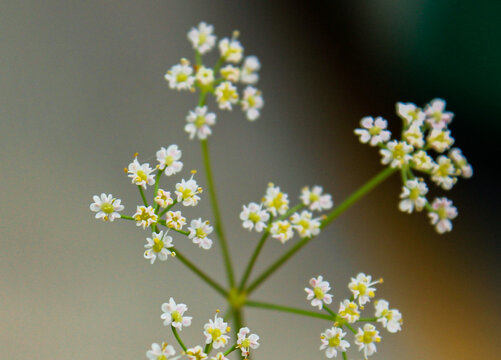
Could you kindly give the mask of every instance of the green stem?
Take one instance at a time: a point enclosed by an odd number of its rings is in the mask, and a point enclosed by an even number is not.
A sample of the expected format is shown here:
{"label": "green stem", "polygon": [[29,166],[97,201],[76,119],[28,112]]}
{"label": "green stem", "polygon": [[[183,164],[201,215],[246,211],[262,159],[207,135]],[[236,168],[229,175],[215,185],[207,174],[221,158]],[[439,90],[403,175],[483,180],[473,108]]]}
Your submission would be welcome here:
{"label": "green stem", "polygon": [[240,309],[234,309],[234,321],[233,332],[236,340],[238,337],[239,330],[243,327],[243,317],[242,310]]}
{"label": "green stem", "polygon": [[344,324],[352,333],[356,334],[357,332],[352,326],[346,323]]}
{"label": "green stem", "polygon": [[339,318],[337,317],[339,316],[324,304],[323,307],[323,309],[327,312],[335,319]]}
{"label": "green stem", "polygon": [[185,346],[178,333],[176,328],[173,326],[171,326],[171,328],[176,339],[181,347],[185,352],[187,351],[187,347]]}
{"label": "green stem", "polygon": [[[367,182],[361,187],[353,193],[330,213],[321,223],[320,227],[323,228],[329,224],[343,213],[365,195],[395,172],[397,169],[387,167]],[[247,292],[249,294],[253,291],[275,271],[288,260],[297,252],[313,239],[313,237],[309,238],[303,238],[267,269],[248,287]]]}
{"label": "green stem", "polygon": [[176,253],[176,257],[185,265],[203,280],[210,286],[225,298],[228,296],[228,292],[220,285],[214,280],[197,267],[189,260],[176,249],[171,247],[170,250]]}
{"label": "green stem", "polygon": [[133,217],[125,215],[121,215],[121,219],[130,220],[135,221],[135,219]]}
{"label": "green stem", "polygon": [[142,186],[138,185],[138,188],[142,199],[145,206],[147,207],[149,206],[145,195]]}
{"label": "green stem", "polygon": [[275,221],[278,221],[283,220],[287,218],[294,213],[305,207],[305,205],[301,203],[290,209],[284,214],[276,218]]}
{"label": "green stem", "polygon": [[204,353],[208,355],[209,355],[210,352],[212,348],[212,342],[208,344],[206,344],[206,346],[204,348]]}
{"label": "green stem", "polygon": [[312,311],[300,309],[295,308],[281,305],[266,303],[265,302],[251,301],[250,300],[245,303],[248,306],[252,307],[278,311],[291,313],[304,316],[323,319],[333,321],[335,320],[335,317],[320,313]]}
{"label": "green stem", "polygon": [[224,353],[225,356],[229,355],[229,354],[237,349],[237,344],[234,345],[225,352]]}
{"label": "green stem", "polygon": [[222,252],[230,287],[233,287],[235,283],[234,278],[233,268],[231,263],[231,259],[225,235],[224,234],[221,217],[214,184],[210,161],[208,146],[207,140],[201,140],[201,145],[204,164],[212,207],[214,215],[215,221],[214,227],[220,241]]}
{"label": "green stem", "polygon": [[171,230],[184,235],[188,236],[190,233],[187,231],[182,230],[178,230],[173,228],[168,227],[166,223],[166,220],[158,220],[158,223],[166,227]]}
{"label": "green stem", "polygon": [[374,317],[372,318],[360,318],[356,321],[359,322],[374,322],[378,320],[378,318]]}
{"label": "green stem", "polygon": [[342,354],[343,360],[347,360],[347,356],[346,352],[342,352]]}
{"label": "green stem", "polygon": [[[154,189],[153,199],[154,198],[157,196],[159,186],[159,182],[162,174],[164,170],[160,169],[157,173]],[[155,211],[156,215],[158,213],[159,205],[160,204],[156,204],[155,207]]]}
{"label": "green stem", "polygon": [[202,57],[199,51],[197,50],[195,50],[195,62],[197,66],[201,66],[202,64]]}
{"label": "green stem", "polygon": [[165,208],[158,216],[159,218],[166,214],[173,206],[177,204],[177,199],[174,199],[173,203]]}
{"label": "green stem", "polygon": [[268,231],[265,231],[258,244],[248,264],[243,277],[240,284],[239,289],[241,291],[243,291],[247,281],[250,275],[254,265],[262,248],[264,245],[269,234]]}

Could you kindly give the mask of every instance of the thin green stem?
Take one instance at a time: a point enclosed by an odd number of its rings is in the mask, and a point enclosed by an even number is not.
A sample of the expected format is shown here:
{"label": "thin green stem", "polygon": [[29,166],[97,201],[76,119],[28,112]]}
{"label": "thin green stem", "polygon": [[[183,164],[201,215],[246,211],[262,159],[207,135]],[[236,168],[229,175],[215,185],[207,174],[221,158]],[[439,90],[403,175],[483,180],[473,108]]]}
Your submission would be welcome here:
{"label": "thin green stem", "polygon": [[342,354],[343,360],[347,360],[347,356],[346,352],[342,352]]}
{"label": "thin green stem", "polygon": [[201,66],[202,64],[202,57],[199,51],[197,50],[195,50],[195,62],[197,66]]}
{"label": "thin green stem", "polygon": [[252,271],[254,265],[259,255],[261,250],[264,245],[269,234],[269,232],[265,231],[252,255],[252,256],[248,264],[244,273],[244,275],[240,283],[239,289],[240,291],[244,290],[247,281]]}
{"label": "thin green stem", "polygon": [[[162,174],[164,170],[163,169],[159,169],[159,170],[157,173],[154,188],[154,192],[153,197],[154,199],[157,195],[159,186],[159,182]],[[159,205],[160,204],[156,204],[155,207],[155,211],[156,215],[158,213]]]}
{"label": "thin green stem", "polygon": [[335,320],[335,317],[329,315],[307,310],[299,309],[291,307],[280,305],[256,301],[249,301],[245,302],[247,306],[252,307],[278,311],[290,313],[304,316],[323,319],[332,321]]}
{"label": "thin green stem", "polygon": [[202,155],[204,164],[211,201],[215,222],[214,227],[220,241],[228,280],[230,287],[233,287],[235,283],[233,269],[227,243],[222,224],[221,216],[217,199],[215,187],[212,173],[207,140],[201,140]]}
{"label": "thin green stem", "polygon": [[177,204],[177,199],[174,199],[173,203],[165,208],[158,216],[159,218],[166,214],[171,208]]}
{"label": "thin green stem", "polygon": [[324,304],[323,307],[323,309],[327,312],[335,319],[339,318],[337,317],[339,316]]}
{"label": "thin green stem", "polygon": [[184,351],[187,351],[187,347],[185,346],[178,333],[176,328],[173,326],[171,326],[171,328],[176,339],[181,347]]}
{"label": "thin green stem", "polygon": [[135,221],[135,219],[133,217],[125,215],[121,215],[120,218],[122,219]]}
{"label": "thin green stem", "polygon": [[205,345],[204,349],[204,353],[208,355],[209,355],[210,352],[212,348],[212,343],[213,345],[212,341],[211,343]]}
{"label": "thin green stem", "polygon": [[238,337],[239,330],[243,327],[243,317],[242,310],[240,309],[234,309],[234,321],[233,332],[236,340]]}
{"label": "thin green stem", "polygon": [[203,280],[210,286],[225,298],[228,296],[228,292],[220,285],[214,280],[201,270],[183,255],[178,250],[174,248],[170,248],[170,250],[176,253],[176,257],[185,265]]}
{"label": "thin green stem", "polygon": [[275,221],[278,221],[283,220],[287,218],[294,213],[305,207],[305,205],[301,203],[290,209],[284,214],[276,218]]}
{"label": "thin green stem", "polygon": [[234,345],[225,352],[224,353],[225,356],[229,355],[231,353],[237,349],[237,344]]}
{"label": "thin green stem", "polygon": [[352,326],[346,323],[344,324],[352,333],[356,334],[357,332]]}
{"label": "thin green stem", "polygon": [[142,187],[143,186],[138,185],[138,188],[142,199],[145,206],[148,207],[148,202],[144,193],[144,191]]}
{"label": "thin green stem", "polygon": [[372,318],[360,318],[356,321],[359,322],[374,322],[378,320],[378,318],[374,317]]}
{"label": "thin green stem", "polygon": [[[387,167],[371,179],[353,193],[330,213],[321,223],[320,227],[323,228],[333,221],[353,205],[360,199],[378,185],[394,173],[397,169]],[[264,281],[288,260],[297,252],[304,247],[307,243],[313,239],[313,237],[309,238],[303,238],[288,251],[278,259],[267,269],[248,287],[247,292],[249,294],[253,291]]]}
{"label": "thin green stem", "polygon": [[213,69],[213,72],[216,77],[217,75],[219,70],[224,63],[225,62],[225,58],[224,57],[220,57],[216,63]]}

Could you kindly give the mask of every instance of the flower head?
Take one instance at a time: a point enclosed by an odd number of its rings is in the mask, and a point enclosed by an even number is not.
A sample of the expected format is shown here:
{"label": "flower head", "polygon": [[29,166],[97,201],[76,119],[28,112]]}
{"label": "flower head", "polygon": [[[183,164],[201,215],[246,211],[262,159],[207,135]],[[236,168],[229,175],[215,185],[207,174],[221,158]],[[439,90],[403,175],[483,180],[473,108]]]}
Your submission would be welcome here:
{"label": "flower head", "polygon": [[339,312],[339,316],[346,320],[349,323],[353,323],[357,321],[360,317],[360,314],[358,305],[353,301],[351,301],[347,299],[345,299],[340,303]]}
{"label": "flower head", "polygon": [[399,209],[404,212],[413,213],[414,208],[418,211],[422,210],[426,203],[426,197],[422,196],[429,192],[425,182],[421,180],[417,179],[412,180],[408,180],[402,188],[402,192],[400,195],[401,200],[399,204]]}
{"label": "flower head", "polygon": [[241,102],[242,110],[246,112],[247,120],[253,121],[257,119],[260,114],[260,110],[263,106],[264,102],[260,91],[255,88],[251,86],[249,86],[244,89],[243,97]]}
{"label": "flower head", "polygon": [[404,131],[403,135],[403,139],[408,143],[416,148],[422,148],[424,145],[424,139],[423,141],[424,134],[422,126],[423,126],[423,122],[421,121],[415,121],[410,124],[410,125],[407,130]]}
{"label": "flower head", "polygon": [[186,218],[182,216],[181,211],[168,211],[166,214],[166,223],[167,227],[172,228],[176,230],[181,230],[182,228],[186,223]]}
{"label": "flower head", "polygon": [[192,177],[187,181],[183,179],[181,182],[176,184],[176,190],[175,192],[177,196],[177,201],[182,202],[184,206],[196,206],[201,198],[197,195],[202,192],[202,188],[198,186],[197,182],[193,178],[193,174]]}
{"label": "flower head", "polygon": [[453,162],[456,167],[460,172],[460,175],[465,178],[469,178],[473,175],[473,171],[472,167],[464,156],[459,148],[453,148],[449,151],[448,155],[449,157]]}
{"label": "flower head", "polygon": [[390,139],[391,135],[391,131],[385,130],[387,127],[387,121],[381,117],[377,117],[375,120],[371,117],[363,117],[360,123],[363,128],[357,129],[353,132],[359,136],[361,143],[370,143],[371,146],[375,146],[378,144],[386,142]]}
{"label": "flower head", "polygon": [[190,111],[186,119],[187,123],[184,130],[190,134],[190,139],[194,139],[195,135],[201,140],[205,139],[212,133],[211,128],[216,122],[216,115],[213,113],[207,113],[207,105],[202,107],[196,107],[194,111]]}
{"label": "flower head", "polygon": [[159,344],[155,343],[152,344],[152,349],[147,351],[146,355],[149,360],[168,360],[170,357],[175,355],[175,351],[172,345],[168,345],[167,343],[163,342],[161,346]]}
{"label": "flower head", "polygon": [[452,162],[451,159],[442,155],[438,157],[438,163],[434,165],[433,170],[432,168],[431,178],[436,184],[440,186],[445,190],[450,190],[457,181],[456,177],[460,172],[456,168]]}
{"label": "flower head", "polygon": [[169,82],[169,86],[171,89],[182,90],[189,90],[193,87],[195,80],[195,76],[193,76],[193,69],[190,65],[189,61],[185,59],[181,59],[180,64],[175,65],[169,70],[167,72],[164,77]]}
{"label": "flower head", "polygon": [[359,350],[364,352],[364,358],[366,359],[377,351],[375,343],[381,341],[381,337],[379,336],[379,332],[374,325],[370,324],[364,324],[363,330],[359,328],[357,333],[355,336],[355,344],[359,346]]}
{"label": "flower head", "polygon": [[454,114],[451,112],[446,112],[445,109],[446,104],[444,100],[440,99],[434,99],[429,104],[425,106],[426,121],[435,129],[441,129],[446,128],[453,118]]}
{"label": "flower head", "polygon": [[398,102],[396,105],[397,111],[397,115],[404,121],[406,126],[414,122],[422,123],[424,121],[426,116],[422,109],[418,107],[412,103],[404,103]]}
{"label": "flower head", "polygon": [[347,334],[341,330],[343,329],[337,327],[333,327],[324,331],[321,335],[321,340],[322,344],[320,347],[320,351],[325,349],[325,353],[328,358],[332,358],[336,356],[338,351],[345,352],[350,345],[344,338]]}
{"label": "flower head", "polygon": [[435,225],[437,232],[441,234],[452,230],[452,224],[450,220],[455,218],[457,215],[457,209],[452,205],[452,201],[444,197],[442,198],[436,198],[431,205],[432,209],[428,214],[430,218],[432,225]]}
{"label": "flower head", "polygon": [[194,27],[189,31],[187,36],[193,47],[196,50],[201,54],[204,54],[208,52],[214,47],[216,40],[216,36],[212,34],[213,32],[213,26],[209,25],[204,22],[198,23],[198,27]]}
{"label": "flower head", "polygon": [[141,186],[145,189],[147,185],[153,185],[155,182],[155,177],[152,173],[154,170],[150,167],[148,163],[140,164],[136,157],[133,162],[129,164],[128,169],[128,177],[132,178],[132,183],[136,185]]}
{"label": "flower head", "polygon": [[145,258],[150,260],[152,265],[157,257],[162,261],[167,260],[168,256],[173,254],[169,249],[174,246],[172,242],[172,237],[166,235],[167,231],[164,235],[164,231],[160,231],[159,233],[153,232],[151,238],[147,237],[145,247],[148,250],[145,250],[144,255]]}
{"label": "flower head", "polygon": [[204,352],[202,347],[198,345],[194,347],[187,349],[186,353],[187,357],[191,360],[203,360],[207,359],[208,355]]}
{"label": "flower head", "polygon": [[205,86],[211,85],[214,81],[214,73],[212,69],[204,66],[200,66],[197,71],[196,74],[196,79],[200,85]]}
{"label": "flower head", "polygon": [[225,38],[219,41],[219,48],[221,56],[225,61],[233,63],[237,63],[241,61],[243,54],[243,47],[237,39],[233,38],[231,39]]}
{"label": "flower head", "polygon": [[450,131],[441,129],[433,129],[429,134],[427,138],[427,145],[429,146],[438,152],[441,153],[450,148],[450,146],[454,143],[454,139],[450,135]]}
{"label": "flower head", "polygon": [[376,288],[373,287],[374,284],[382,283],[382,279],[377,280],[373,282],[371,275],[366,275],[363,273],[359,273],[356,278],[351,278],[351,281],[348,286],[354,296],[354,299],[358,299],[359,305],[361,306],[370,301],[375,295]]}
{"label": "flower head", "polygon": [[428,171],[432,169],[434,165],[434,162],[432,158],[425,151],[421,150],[416,152],[415,152],[412,157],[412,166],[418,170],[421,171]]}
{"label": "flower head", "polygon": [[260,345],[258,342],[260,337],[256,334],[250,334],[250,330],[248,327],[244,327],[239,330],[238,334],[237,347],[239,347],[242,353],[242,356],[246,357],[250,354],[250,349],[257,349]]}
{"label": "flower head", "polygon": [[170,325],[174,327],[179,330],[182,330],[182,327],[188,327],[191,325],[192,317],[184,316],[184,314],[189,308],[184,304],[177,304],[171,296],[168,303],[163,303],[161,307],[162,312],[161,319],[165,321],[162,323],[166,326]]}
{"label": "flower head", "polygon": [[283,215],[289,208],[289,204],[288,195],[280,191],[280,187],[275,187],[273,183],[269,183],[264,200],[264,205],[267,209],[273,216],[277,216],[277,214]]}
{"label": "flower head", "polygon": [[292,238],[293,235],[292,226],[287,220],[280,220],[272,223],[272,225],[270,229],[270,233],[273,238],[277,239],[283,244]]}
{"label": "flower head", "polygon": [[213,241],[206,236],[213,232],[213,227],[209,225],[209,221],[204,221],[200,218],[191,221],[190,226],[188,229],[190,233],[188,238],[192,239],[193,243],[198,244],[202,248],[207,250],[211,248]]}
{"label": "flower head", "polygon": [[333,295],[327,293],[331,290],[329,282],[323,280],[323,276],[319,276],[316,278],[311,278],[309,282],[310,286],[314,289],[306,288],[304,289],[307,294],[307,300],[310,301],[312,306],[317,306],[320,311],[324,304],[331,304]]}
{"label": "flower head", "polygon": [[138,226],[142,226],[144,230],[145,229],[153,224],[156,224],[158,220],[158,216],[155,213],[153,207],[149,206],[148,207],[142,206],[137,206],[137,208],[136,212],[133,216],[136,222],[137,227]]}
{"label": "flower head", "polygon": [[403,322],[401,313],[395,309],[389,309],[389,305],[388,301],[380,299],[375,302],[375,307],[376,311],[375,315],[378,319],[377,321],[381,323],[390,333],[395,333],[401,330],[401,326]]}
{"label": "flower head", "polygon": [[224,81],[216,87],[215,92],[216,100],[220,109],[225,110],[232,110],[232,105],[238,103],[238,95],[237,88],[229,81]]}
{"label": "flower head", "polygon": [[170,176],[177,173],[181,171],[183,167],[183,162],[179,161],[182,155],[181,149],[180,151],[177,145],[173,144],[166,149],[163,147],[156,153],[156,157],[159,164],[159,168],[164,171],[164,175]]}
{"label": "flower head", "polygon": [[399,141],[393,140],[388,143],[386,148],[381,149],[380,152],[383,156],[382,163],[385,164],[389,164],[393,168],[400,168],[408,163],[412,156],[408,154],[413,151],[413,147],[404,141]]}
{"label": "flower head", "polygon": [[96,212],[95,219],[103,219],[103,221],[113,221],[116,219],[120,218],[119,211],[123,211],[124,207],[121,203],[121,200],[113,198],[112,194],[107,195],[103,192],[100,196],[94,195],[93,197],[94,203],[90,204],[90,211]]}
{"label": "flower head", "polygon": [[238,81],[240,77],[240,70],[239,68],[229,64],[222,68],[221,67],[220,73],[222,77],[226,80],[234,83],[238,82]]}
{"label": "flower head", "polygon": [[263,230],[266,225],[265,223],[269,220],[270,215],[267,211],[262,209],[263,204],[259,205],[257,203],[251,202],[248,206],[243,205],[243,210],[240,214],[240,218],[243,222],[243,228],[250,230],[254,229],[258,232],[264,231]]}
{"label": "flower head", "polygon": [[155,203],[162,208],[168,208],[166,207],[173,204],[173,200],[171,196],[171,193],[162,189],[158,189],[157,194],[154,199]]}
{"label": "flower head", "polygon": [[245,58],[241,71],[240,82],[247,84],[254,84],[258,82],[259,76],[257,72],[261,66],[259,61],[256,56],[249,56]]}
{"label": "flower head", "polygon": [[214,320],[210,319],[209,322],[204,325],[204,334],[206,337],[206,344],[212,343],[213,348],[216,349],[223,347],[228,343],[229,336],[225,334],[229,331],[228,323],[224,322],[223,318],[218,317],[218,314],[215,314]]}
{"label": "flower head", "polygon": [[212,360],[230,360],[227,357],[226,358],[223,352],[219,352],[214,356],[209,359]]}
{"label": "flower head", "polygon": [[309,187],[305,187],[301,190],[301,194],[300,198],[302,202],[305,206],[308,206],[311,211],[315,211],[315,210],[319,211],[331,209],[333,205],[332,199],[330,194],[322,194],[323,190],[321,186],[313,186],[311,191]]}
{"label": "flower head", "polygon": [[302,214],[295,213],[291,216],[290,221],[293,225],[293,227],[298,233],[302,237],[310,237],[318,235],[320,232],[320,226],[321,224],[318,218],[312,219],[313,215],[309,210],[305,210],[300,213]]}

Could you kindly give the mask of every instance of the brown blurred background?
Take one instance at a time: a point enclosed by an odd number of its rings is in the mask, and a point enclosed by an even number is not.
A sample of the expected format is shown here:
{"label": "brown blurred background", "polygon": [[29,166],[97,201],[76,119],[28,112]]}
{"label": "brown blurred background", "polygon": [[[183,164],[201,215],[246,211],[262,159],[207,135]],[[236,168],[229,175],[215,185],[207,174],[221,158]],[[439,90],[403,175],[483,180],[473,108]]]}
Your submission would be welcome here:
{"label": "brown blurred background", "polygon": [[[257,54],[263,66],[259,85],[267,102],[260,120],[250,124],[240,111],[218,114],[218,122],[210,140],[217,186],[239,276],[257,241],[257,234],[244,231],[238,218],[242,204],[260,199],[269,180],[275,182],[295,200],[304,184],[322,184],[338,203],[381,169],[376,149],[359,144],[352,132],[363,115],[383,115],[399,129],[393,106],[398,101],[422,103],[441,96],[456,115],[452,125],[453,137],[474,166],[474,179],[460,181],[448,195],[460,211],[451,234],[437,236],[424,214],[405,215],[397,210],[400,182],[395,176],[346,213],[256,292],[254,298],[309,309],[303,289],[310,277],[322,274],[331,282],[336,301],[348,296],[348,278],[361,271],[386,278],[377,293],[404,313],[404,331],[396,335],[385,332],[374,359],[492,359],[497,357],[495,338],[499,316],[499,227],[497,161],[501,86],[499,2],[389,1],[312,2],[270,1],[168,1],[4,1],[0,6],[0,148],[2,156],[0,225],[1,229],[0,274],[0,359],[141,359],[152,342],[174,341],[160,320],[160,305],[171,296],[188,305],[195,324],[181,333],[188,343],[202,342],[201,326],[225,302],[176,261],[151,265],[142,256],[145,234],[130,223],[97,223],[88,208],[94,194],[105,192],[121,197],[129,214],[140,199],[122,171],[137,150],[141,160],[153,162],[156,149],[176,142],[181,148],[186,169],[202,169],[198,142],[189,140],[183,131],[185,114],[197,102],[194,95],[170,91],[162,76],[169,67],[192,53],[185,33],[202,19],[214,25],[219,39],[239,28],[246,54]],[[322,359],[325,355],[318,351],[320,332],[330,325],[325,321],[251,309],[246,315],[248,325],[263,338],[255,359]],[[223,267],[218,247],[207,254],[179,236],[174,239],[177,246],[224,283]],[[271,240],[257,265],[259,271],[285,251],[285,247]],[[209,216],[209,200],[206,193],[200,206],[187,212],[188,217]],[[349,359],[360,359],[362,354],[352,351]],[[205,184],[202,170],[198,179]]]}

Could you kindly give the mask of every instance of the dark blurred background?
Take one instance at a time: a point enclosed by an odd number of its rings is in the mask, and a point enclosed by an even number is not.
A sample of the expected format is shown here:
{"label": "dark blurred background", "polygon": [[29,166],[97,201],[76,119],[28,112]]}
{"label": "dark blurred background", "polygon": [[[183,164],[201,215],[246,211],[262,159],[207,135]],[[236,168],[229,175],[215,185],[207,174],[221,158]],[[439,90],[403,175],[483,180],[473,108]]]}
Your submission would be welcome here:
{"label": "dark blurred background", "polygon": [[[140,199],[122,171],[137,150],[142,161],[154,161],[155,150],[175,142],[182,148],[186,169],[202,169],[198,142],[189,141],[183,130],[186,113],[195,106],[196,96],[170,91],[162,75],[182,57],[193,57],[185,33],[201,20],[214,24],[219,39],[239,28],[246,55],[256,54],[261,61],[260,84],[266,103],[261,119],[250,124],[240,111],[219,114],[210,142],[216,179],[237,268],[240,275],[258,238],[242,229],[238,216],[242,205],[260,199],[269,180],[275,182],[295,200],[304,184],[322,184],[337,204],[382,168],[377,150],[360,144],[352,132],[364,115],[383,116],[398,130],[400,125],[393,108],[398,100],[422,105],[436,97],[447,99],[447,109],[456,113],[451,127],[454,139],[474,166],[474,178],[460,181],[448,194],[460,211],[452,233],[438,236],[424,214],[405,215],[397,210],[400,181],[394,176],[345,214],[255,293],[254,298],[309,309],[303,289],[310,277],[322,274],[331,281],[336,302],[348,296],[348,279],[361,271],[386,278],[377,293],[403,312],[405,323],[402,332],[396,335],[385,332],[374,359],[439,359],[496,358],[500,295],[499,286],[498,140],[501,86],[499,1],[328,1],[306,2],[282,1],[197,1],[3,1],[0,5],[0,145],[2,164],[0,283],[0,358],[79,359],[142,358],[152,342],[174,341],[160,320],[160,305],[171,296],[188,304],[195,323],[182,334],[191,345],[202,341],[201,326],[224,302],[177,262],[149,264],[142,256],[145,234],[130,223],[97,223],[88,209],[93,194],[105,192],[121,197],[130,213]],[[323,359],[318,336],[329,324],[324,321],[250,309],[246,315],[248,325],[262,336],[262,344],[255,359]],[[220,280],[225,281],[218,246],[209,254],[176,237],[176,245]],[[256,267],[260,271],[288,248],[270,240]],[[200,206],[186,213],[189,217],[210,216],[207,195]],[[348,358],[362,358],[354,349]],[[206,184],[201,170],[200,183]]]}

